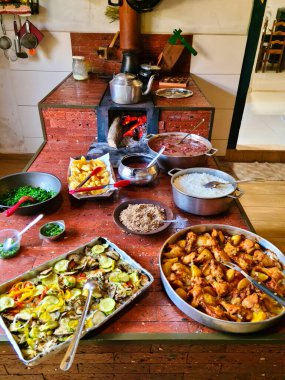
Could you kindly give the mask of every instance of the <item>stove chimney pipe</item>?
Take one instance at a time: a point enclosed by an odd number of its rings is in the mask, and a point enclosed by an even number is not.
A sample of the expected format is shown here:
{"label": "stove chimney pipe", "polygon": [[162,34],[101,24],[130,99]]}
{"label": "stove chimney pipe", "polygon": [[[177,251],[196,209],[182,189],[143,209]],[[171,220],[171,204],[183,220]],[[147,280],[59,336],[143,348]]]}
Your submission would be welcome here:
{"label": "stove chimney pipe", "polygon": [[140,20],[139,15],[133,8],[128,5],[127,0],[122,0],[121,5],[119,9],[120,29],[120,47],[122,51],[134,51],[138,52],[140,48],[140,42],[139,44],[140,36]]}

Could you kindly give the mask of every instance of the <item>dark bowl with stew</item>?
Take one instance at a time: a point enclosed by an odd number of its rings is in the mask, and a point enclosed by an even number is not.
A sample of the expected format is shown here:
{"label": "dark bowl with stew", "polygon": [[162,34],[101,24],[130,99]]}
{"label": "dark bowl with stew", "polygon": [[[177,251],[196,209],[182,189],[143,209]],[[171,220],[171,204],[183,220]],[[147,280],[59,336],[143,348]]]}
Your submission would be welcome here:
{"label": "dark bowl with stew", "polygon": [[[0,212],[6,210],[12,206],[12,204],[6,205],[12,198],[17,202],[16,198],[8,195],[19,189],[28,186],[34,188],[39,188],[48,192],[50,192],[50,197],[43,201],[36,200],[36,202],[24,203],[17,209],[15,213],[21,215],[31,215],[39,213],[39,212],[50,213],[59,207],[62,199],[60,195],[62,185],[60,180],[55,175],[44,172],[20,172],[0,178]],[[22,195],[32,195],[23,193]]]}
{"label": "dark bowl with stew", "polygon": [[121,161],[118,167],[118,173],[120,177],[125,180],[130,180],[132,185],[146,185],[154,182],[160,172],[159,167],[157,163],[155,163],[148,168],[147,169],[147,165],[152,161],[153,157],[151,155],[136,153],[138,154],[133,154],[124,156]]}
{"label": "dark bowl with stew", "polygon": [[210,141],[203,137],[195,134],[191,134],[185,138],[185,139],[181,144],[180,141],[188,134],[183,132],[170,132],[168,133],[163,133],[155,135],[149,135],[148,138],[147,144],[151,154],[154,155],[164,146],[166,147],[162,155],[158,159],[158,163],[161,168],[166,171],[175,168],[179,168],[184,169],[199,166],[204,166],[208,156],[213,156],[217,151],[217,149],[213,148]]}

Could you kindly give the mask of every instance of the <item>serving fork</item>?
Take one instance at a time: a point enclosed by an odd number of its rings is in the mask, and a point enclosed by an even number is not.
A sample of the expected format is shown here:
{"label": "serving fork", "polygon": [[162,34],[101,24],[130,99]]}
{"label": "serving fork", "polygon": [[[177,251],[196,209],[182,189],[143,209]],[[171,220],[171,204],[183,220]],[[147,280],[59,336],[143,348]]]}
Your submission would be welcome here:
{"label": "serving fork", "polygon": [[221,261],[221,263],[227,267],[237,271],[241,273],[247,279],[256,287],[262,291],[267,295],[279,303],[280,305],[285,306],[285,298],[279,296],[267,287],[261,283],[259,282],[249,275],[242,269],[236,264],[228,261]]}

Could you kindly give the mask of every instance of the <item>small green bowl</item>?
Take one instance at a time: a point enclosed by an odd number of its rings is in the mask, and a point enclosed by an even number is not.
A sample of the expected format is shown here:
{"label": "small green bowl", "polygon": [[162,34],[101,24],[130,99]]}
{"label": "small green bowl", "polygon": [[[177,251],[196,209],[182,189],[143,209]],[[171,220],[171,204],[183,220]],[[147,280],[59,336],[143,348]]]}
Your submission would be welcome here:
{"label": "small green bowl", "polygon": [[47,223],[42,226],[41,227],[39,233],[40,238],[47,241],[53,241],[57,240],[63,236],[65,232],[65,224],[63,220],[60,220],[56,221],[52,221]]}

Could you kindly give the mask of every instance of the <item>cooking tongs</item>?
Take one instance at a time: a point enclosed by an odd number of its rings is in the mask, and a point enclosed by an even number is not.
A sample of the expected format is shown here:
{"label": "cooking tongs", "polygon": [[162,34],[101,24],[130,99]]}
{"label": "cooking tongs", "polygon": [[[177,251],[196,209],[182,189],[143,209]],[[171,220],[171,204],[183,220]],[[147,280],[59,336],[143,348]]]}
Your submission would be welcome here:
{"label": "cooking tongs", "polygon": [[230,268],[239,272],[255,286],[259,289],[261,290],[267,295],[279,303],[280,305],[285,306],[285,298],[279,296],[267,287],[261,283],[259,282],[249,275],[242,269],[237,265],[234,263],[227,261],[221,261],[222,264]]}

